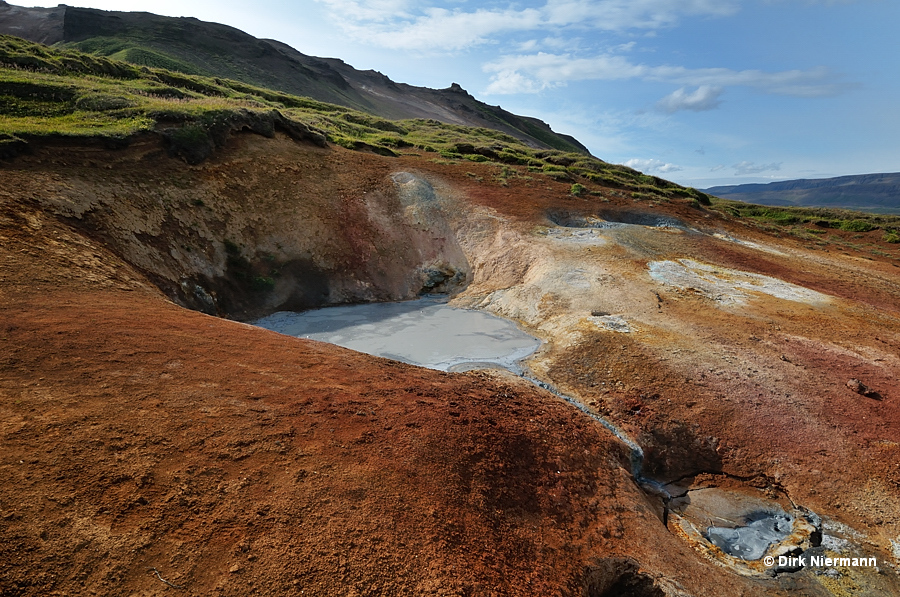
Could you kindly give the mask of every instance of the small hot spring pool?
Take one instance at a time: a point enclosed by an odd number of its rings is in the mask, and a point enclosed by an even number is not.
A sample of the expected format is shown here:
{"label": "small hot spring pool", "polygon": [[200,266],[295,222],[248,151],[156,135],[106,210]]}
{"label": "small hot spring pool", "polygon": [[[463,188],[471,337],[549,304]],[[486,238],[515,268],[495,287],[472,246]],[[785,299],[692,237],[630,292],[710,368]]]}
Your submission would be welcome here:
{"label": "small hot spring pool", "polygon": [[447,305],[445,297],[427,297],[411,301],[340,306],[300,312],[279,312],[253,322],[257,326],[287,335],[322,341],[370,354],[438,370],[449,371],[501,367],[519,374],[523,373],[517,361],[531,355],[540,345],[540,340],[522,331],[512,322],[480,311],[455,308]]}
{"label": "small hot spring pool", "polygon": [[757,512],[749,516],[746,525],[734,528],[726,527],[708,527],[707,532],[708,540],[728,554],[744,560],[757,560],[763,557],[770,545],[783,540],[793,532],[793,518],[788,514],[781,512]]}

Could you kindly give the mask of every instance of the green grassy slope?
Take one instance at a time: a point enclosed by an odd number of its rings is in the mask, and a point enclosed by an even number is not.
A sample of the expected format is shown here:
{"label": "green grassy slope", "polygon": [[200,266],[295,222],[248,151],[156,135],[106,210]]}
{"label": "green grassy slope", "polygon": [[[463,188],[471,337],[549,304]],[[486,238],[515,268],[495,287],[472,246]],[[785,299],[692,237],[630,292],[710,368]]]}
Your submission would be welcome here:
{"label": "green grassy slope", "polygon": [[680,197],[706,203],[709,198],[702,193],[576,152],[534,149],[514,137],[492,129],[457,126],[426,119],[392,121],[341,106],[253,86],[233,80],[185,74],[159,68],[142,67],[69,49],[53,48],[9,36],[0,36],[0,144],[11,149],[37,137],[66,136],[125,139],[136,133],[151,131],[162,132],[184,158],[201,160],[204,155],[191,153],[191,144],[210,145],[235,121],[265,133],[273,126],[298,126],[339,146],[391,155],[403,152],[431,155],[432,159],[485,162],[524,166],[535,173],[572,183],[574,193],[584,192],[582,182],[592,182],[629,191],[635,199],[664,199]]}
{"label": "green grassy slope", "polygon": [[[765,206],[714,197],[712,201],[712,208],[732,217],[742,218],[764,230],[777,234],[786,234],[821,245],[837,242],[847,244],[847,242],[835,237],[830,231],[839,230],[859,235],[873,231],[880,231],[881,240],[888,243],[900,243],[900,216],[870,213],[838,208],[793,207]],[[854,248],[851,242],[849,247]]]}
{"label": "green grassy slope", "polygon": [[451,112],[463,123],[497,129],[525,141],[533,146],[588,153],[587,149],[571,137],[554,133],[547,124],[535,119],[518,116],[494,106],[489,106],[454,87],[436,90],[396,83],[378,73],[357,70],[339,60],[307,56],[288,46],[272,40],[259,39],[232,27],[191,18],[175,18],[136,12],[112,12],[65,6],[60,45],[138,65],[241,81],[256,86],[304,96],[393,119],[414,118],[441,118]]}

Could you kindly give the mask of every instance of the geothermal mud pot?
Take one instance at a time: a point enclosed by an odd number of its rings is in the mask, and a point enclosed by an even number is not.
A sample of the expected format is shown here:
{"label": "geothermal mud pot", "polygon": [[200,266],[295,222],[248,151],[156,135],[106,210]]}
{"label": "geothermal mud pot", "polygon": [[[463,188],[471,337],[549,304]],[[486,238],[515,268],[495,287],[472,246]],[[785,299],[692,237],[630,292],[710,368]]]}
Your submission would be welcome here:
{"label": "geothermal mud pot", "polygon": [[485,313],[449,307],[445,299],[431,297],[406,302],[368,304],[328,308],[304,312],[279,312],[253,322],[257,326],[284,334],[327,342],[366,353],[442,371],[459,371],[498,367],[521,373],[518,361],[532,354],[540,346],[540,341],[520,331],[513,323]]}
{"label": "geothermal mud pot", "polygon": [[[833,229],[821,244],[768,230],[677,198],[653,203],[586,181],[587,195],[573,197],[567,184],[521,166],[433,161],[429,155],[389,158],[239,133],[214,157],[194,167],[168,157],[152,135],[116,152],[71,141],[50,142],[0,168],[0,438],[0,595],[90,594],[491,596],[900,595],[900,266],[897,247],[881,242],[879,231],[857,235]],[[364,316],[346,314],[328,339],[362,339],[378,345],[386,332],[409,335],[381,358],[315,341],[317,308],[363,302]],[[436,336],[473,348],[460,312],[501,348],[490,354],[432,350]],[[299,339],[237,322],[262,319]],[[454,329],[427,328],[430,307]],[[465,372],[428,370],[402,359],[448,369],[502,366]],[[412,301],[434,291],[447,295],[444,304]]]}

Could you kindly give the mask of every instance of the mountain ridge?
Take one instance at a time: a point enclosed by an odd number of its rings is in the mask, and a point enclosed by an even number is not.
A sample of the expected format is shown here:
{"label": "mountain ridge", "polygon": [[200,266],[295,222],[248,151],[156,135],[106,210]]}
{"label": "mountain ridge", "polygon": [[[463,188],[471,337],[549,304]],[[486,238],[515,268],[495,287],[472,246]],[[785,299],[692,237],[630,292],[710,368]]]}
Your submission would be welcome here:
{"label": "mountain ridge", "polygon": [[882,209],[900,211],[900,173],[870,173],[872,174],[852,175],[820,179],[799,179],[766,183],[717,186],[704,189],[707,193],[723,198],[776,206],[838,207],[856,209]]}
{"label": "mountain ridge", "polygon": [[207,22],[191,17],[167,17],[144,12],[105,11],[61,5],[54,8],[28,8],[11,5],[0,0],[0,34],[14,35],[35,42],[72,48],[142,66],[154,66],[187,73],[227,78],[351,108],[389,119],[425,118],[452,124],[488,128],[508,134],[535,148],[591,153],[572,136],[557,133],[540,119],[517,115],[478,100],[455,83],[442,90],[397,83],[377,71],[359,71],[340,59],[309,56],[280,41],[257,38],[231,26]]}

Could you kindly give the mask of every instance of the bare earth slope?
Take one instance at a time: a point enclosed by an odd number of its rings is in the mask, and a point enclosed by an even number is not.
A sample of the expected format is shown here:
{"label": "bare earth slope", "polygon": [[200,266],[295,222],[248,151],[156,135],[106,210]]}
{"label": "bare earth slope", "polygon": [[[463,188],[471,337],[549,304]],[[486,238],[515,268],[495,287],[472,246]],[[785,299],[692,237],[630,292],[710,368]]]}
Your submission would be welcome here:
{"label": "bare earth slope", "polygon": [[[394,159],[241,133],[207,162],[194,167],[167,156],[153,136],[118,151],[51,143],[0,167],[0,442],[0,594],[531,595],[891,595],[900,591],[900,406],[900,282],[897,252],[874,232],[853,241],[879,247],[877,255],[776,237],[677,199],[656,206],[617,191],[588,185],[599,195],[572,197],[569,184],[520,167],[433,161],[412,155]],[[628,448],[601,424],[551,393],[509,374],[443,374],[280,335],[197,311],[243,318],[285,307],[408,298],[434,282],[456,292],[454,303],[504,314],[547,342],[529,365],[538,377],[615,422],[644,449],[643,468],[635,479]],[[750,570],[683,531],[691,510],[673,508],[675,495],[699,505],[709,488],[808,510],[821,518],[820,553],[875,556],[879,566],[771,573]],[[852,377],[873,390],[864,396],[846,385]]]}

